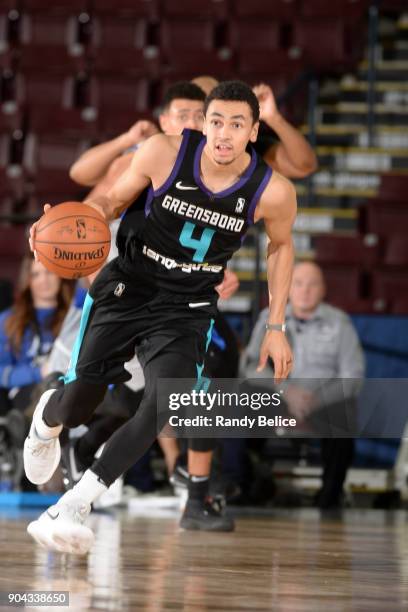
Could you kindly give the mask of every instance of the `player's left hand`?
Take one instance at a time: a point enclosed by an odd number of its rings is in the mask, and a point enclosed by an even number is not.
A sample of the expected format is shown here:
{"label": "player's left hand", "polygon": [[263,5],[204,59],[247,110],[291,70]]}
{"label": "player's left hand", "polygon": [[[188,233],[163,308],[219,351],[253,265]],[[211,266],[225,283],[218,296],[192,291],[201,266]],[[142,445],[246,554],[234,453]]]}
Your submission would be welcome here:
{"label": "player's left hand", "polygon": [[274,365],[274,375],[275,383],[287,378],[292,368],[293,362],[293,357],[291,348],[284,333],[280,331],[270,330],[266,332],[266,333],[260,349],[260,357],[257,372],[261,372],[265,367],[269,356],[272,360]]}
{"label": "player's left hand", "polygon": [[131,145],[139,144],[151,136],[159,132],[158,127],[152,122],[148,120],[139,120],[128,130],[127,134],[130,140]]}
{"label": "player's left hand", "polygon": [[235,272],[230,270],[226,269],[224,273],[224,278],[222,282],[218,285],[215,288],[219,294],[220,298],[225,300],[230,298],[238,289],[240,284],[238,277]]}
{"label": "player's left hand", "polygon": [[279,116],[279,113],[274,95],[270,86],[269,86],[264,83],[260,83],[253,88],[253,92],[254,92],[258,100],[260,108],[260,119],[268,123],[271,122]]}

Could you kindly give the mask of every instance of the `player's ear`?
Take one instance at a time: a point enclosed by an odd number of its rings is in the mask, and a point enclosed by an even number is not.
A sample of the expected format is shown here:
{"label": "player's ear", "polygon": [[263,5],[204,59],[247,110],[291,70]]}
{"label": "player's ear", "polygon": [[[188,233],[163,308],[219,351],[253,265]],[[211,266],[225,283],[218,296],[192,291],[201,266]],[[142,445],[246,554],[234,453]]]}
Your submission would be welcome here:
{"label": "player's ear", "polygon": [[162,131],[162,132],[166,133],[167,123],[167,117],[165,113],[161,113],[158,118],[159,124]]}
{"label": "player's ear", "polygon": [[250,137],[250,141],[252,142],[256,142],[258,134],[259,126],[259,121],[257,121],[252,127]]}
{"label": "player's ear", "polygon": [[207,129],[206,118],[204,114],[204,116],[202,130],[203,134],[206,135],[207,135]]}

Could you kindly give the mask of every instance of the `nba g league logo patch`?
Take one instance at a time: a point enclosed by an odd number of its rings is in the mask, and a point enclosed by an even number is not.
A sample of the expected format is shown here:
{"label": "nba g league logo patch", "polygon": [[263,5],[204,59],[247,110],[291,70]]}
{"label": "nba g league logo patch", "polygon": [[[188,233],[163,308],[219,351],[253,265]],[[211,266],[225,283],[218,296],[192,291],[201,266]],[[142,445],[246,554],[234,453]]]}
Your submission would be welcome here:
{"label": "nba g league logo patch", "polygon": [[239,197],[235,208],[235,212],[238,213],[242,213],[243,210],[245,205],[245,198],[243,198]]}
{"label": "nba g league logo patch", "polygon": [[123,293],[125,289],[125,284],[123,283],[118,283],[114,291],[114,295],[118,297],[120,297]]}

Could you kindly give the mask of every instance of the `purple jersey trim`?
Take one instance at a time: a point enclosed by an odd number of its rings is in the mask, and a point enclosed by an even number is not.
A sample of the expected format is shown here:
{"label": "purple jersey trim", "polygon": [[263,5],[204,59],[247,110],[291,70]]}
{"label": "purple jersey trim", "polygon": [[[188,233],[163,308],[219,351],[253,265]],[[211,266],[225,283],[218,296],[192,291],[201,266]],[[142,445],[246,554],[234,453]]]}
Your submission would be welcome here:
{"label": "purple jersey trim", "polygon": [[254,215],[255,209],[260,198],[264,190],[272,175],[272,168],[268,167],[262,180],[259,186],[252,199],[248,209],[248,223],[253,225],[254,221]]}
{"label": "purple jersey trim", "polygon": [[155,197],[159,196],[169,189],[172,184],[178,173],[184,157],[190,134],[190,130],[186,128],[183,132],[183,136],[181,145],[174,165],[170,175],[162,186],[157,190],[153,192]]}
{"label": "purple jersey trim", "polygon": [[256,167],[257,157],[255,150],[251,147],[251,161],[250,163],[241,177],[237,182],[230,187],[220,192],[213,192],[206,187],[202,181],[200,175],[200,167],[201,155],[206,142],[205,136],[201,141],[196,151],[194,159],[194,178],[196,183],[200,188],[204,192],[209,196],[217,198],[221,198],[229,195],[240,189],[251,177]]}
{"label": "purple jersey trim", "polygon": [[146,219],[149,216],[151,209],[152,202],[154,197],[154,192],[152,187],[150,184],[146,198],[146,199],[144,210]]}

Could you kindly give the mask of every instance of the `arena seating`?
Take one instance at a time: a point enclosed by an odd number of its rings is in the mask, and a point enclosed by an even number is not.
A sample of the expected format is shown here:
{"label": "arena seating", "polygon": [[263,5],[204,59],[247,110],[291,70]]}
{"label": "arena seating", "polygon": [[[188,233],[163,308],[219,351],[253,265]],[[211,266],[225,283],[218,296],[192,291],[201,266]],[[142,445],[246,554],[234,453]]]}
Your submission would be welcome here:
{"label": "arena seating", "polygon": [[368,267],[375,265],[380,261],[381,253],[379,241],[377,235],[357,236],[344,236],[322,235],[315,238],[315,243],[316,261],[321,264],[340,264],[361,265]]}
{"label": "arena seating", "polygon": [[[194,75],[210,73],[219,78],[240,77],[252,84],[262,81],[269,82],[278,98],[306,70],[319,74],[341,75],[346,68],[364,80],[366,67],[358,71],[356,61],[363,56],[355,41],[362,40],[361,28],[366,26],[369,0],[208,0],[71,0],[0,0],[0,214],[34,214],[40,209],[43,193],[64,200],[79,193],[67,175],[66,170],[85,142],[95,142],[124,131],[138,118],[151,117],[166,86],[178,79],[187,79]],[[408,177],[396,160],[395,171],[382,175],[379,186],[375,171],[361,178],[361,198],[353,183],[359,179],[352,166],[341,174],[335,166],[357,152],[327,150],[328,146],[359,146],[360,115],[354,111],[340,110],[323,97],[319,119],[323,127],[317,138],[327,149],[318,152],[321,160],[321,175],[316,177],[313,205],[329,207],[348,208],[358,205],[357,220],[332,225],[335,231],[350,232],[354,222],[354,235],[312,236],[310,246],[327,272],[330,295],[347,300],[355,312],[374,312],[380,302],[391,311],[400,308],[395,293],[384,280],[387,269],[396,275],[406,256],[403,240],[389,238],[408,224],[408,211],[401,195],[408,192]],[[340,85],[339,102],[357,102],[357,93]],[[306,117],[306,88],[296,90],[296,105]],[[299,182],[299,204],[304,207],[306,188]],[[284,113],[293,121],[291,101],[285,102]],[[347,125],[343,136],[342,126],[349,120],[354,125],[352,134]],[[377,95],[379,103],[386,103],[385,92]],[[365,90],[361,89],[358,102],[364,102]]]}
{"label": "arena seating", "polygon": [[32,71],[39,72],[50,71],[48,72],[65,71],[69,68],[80,70],[85,66],[84,46],[79,39],[79,29],[80,25],[77,16],[73,15],[68,17],[50,14],[30,14],[25,13],[21,15],[20,26],[20,51],[18,59],[19,69],[25,72]]}
{"label": "arena seating", "polygon": [[89,42],[89,55],[91,62],[91,67],[94,72],[100,73],[123,74],[128,83],[129,76],[155,76],[159,68],[159,51],[157,46],[150,44],[149,35],[149,24],[143,17],[132,20],[125,18],[96,17],[92,21],[91,34]]}
{"label": "arena seating", "polygon": [[25,226],[16,226],[0,224],[0,269],[1,279],[10,281],[14,286],[18,278],[22,257],[28,252],[27,239],[27,234]]}
{"label": "arena seating", "polygon": [[87,143],[70,140],[55,136],[38,135],[31,133],[26,136],[23,159],[23,169],[28,180],[32,181],[32,185],[35,192],[47,196],[51,191],[65,194],[64,200],[68,200],[70,195],[74,199],[80,190],[76,184],[70,180],[67,170],[72,164],[87,147]]}

